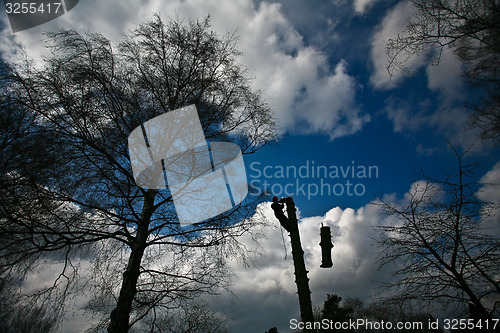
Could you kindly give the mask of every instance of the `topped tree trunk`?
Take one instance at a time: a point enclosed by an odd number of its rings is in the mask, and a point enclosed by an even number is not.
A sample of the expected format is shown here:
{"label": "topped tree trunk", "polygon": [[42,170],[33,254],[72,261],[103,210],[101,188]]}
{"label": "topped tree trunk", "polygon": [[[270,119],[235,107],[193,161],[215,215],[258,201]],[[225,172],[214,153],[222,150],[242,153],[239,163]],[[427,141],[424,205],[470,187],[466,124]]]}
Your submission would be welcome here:
{"label": "topped tree trunk", "polygon": [[[281,225],[289,232],[292,249],[292,256],[294,264],[295,283],[296,283],[298,292],[301,317],[302,323],[311,323],[311,328],[314,322],[314,318],[311,299],[311,292],[309,287],[307,273],[304,260],[304,251],[302,250],[298,225],[298,221],[296,215],[296,210],[292,197],[283,198],[279,200],[274,196],[272,207],[276,216],[280,222]],[[283,214],[283,201],[286,205],[287,217]],[[303,332],[317,332],[313,329],[309,329],[305,328]]]}

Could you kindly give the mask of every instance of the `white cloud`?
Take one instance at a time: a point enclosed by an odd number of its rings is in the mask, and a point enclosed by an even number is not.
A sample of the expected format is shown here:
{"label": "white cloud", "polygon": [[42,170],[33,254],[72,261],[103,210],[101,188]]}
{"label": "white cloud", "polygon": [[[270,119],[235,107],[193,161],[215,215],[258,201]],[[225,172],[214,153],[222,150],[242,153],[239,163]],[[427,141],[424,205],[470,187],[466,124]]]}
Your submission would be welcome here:
{"label": "white cloud", "polygon": [[[417,80],[413,81],[416,85],[405,91],[397,90],[395,94],[386,99],[384,112],[393,123],[394,132],[408,133],[412,135],[421,134],[423,130],[430,129],[445,139],[436,146],[427,146],[420,142],[416,148],[419,154],[429,155],[447,149],[447,141],[456,146],[468,147],[472,145],[472,152],[479,152],[485,148],[485,143],[478,140],[478,130],[467,125],[469,113],[462,103],[469,97],[465,92],[462,79],[463,67],[451,49],[445,48],[441,50],[429,49],[413,55],[403,62],[404,68],[393,72],[391,77],[387,69],[389,61],[387,50],[387,42],[403,31],[412,17],[412,4],[408,1],[401,1],[391,9],[387,13],[373,35],[372,39],[371,58],[373,69],[370,80],[375,89],[395,89],[407,78],[424,68],[427,76],[427,84],[425,88],[419,85]],[[435,102],[433,96],[428,94],[429,90],[439,92]],[[405,60],[406,54],[401,54],[399,61]],[[439,53],[439,62],[435,65],[436,57]],[[396,97],[402,92],[406,97]]]}
{"label": "white cloud", "polygon": [[[378,270],[377,253],[374,240],[377,234],[373,227],[380,223],[380,207],[369,204],[357,210],[336,208],[329,210],[324,216],[306,217],[302,218],[299,225],[302,248],[305,253],[305,262],[308,273],[313,305],[322,306],[327,294],[337,294],[343,297],[359,297],[364,300],[369,301],[376,291],[376,281],[387,281],[391,278],[386,270]],[[267,237],[260,242],[262,253],[256,258],[255,267],[244,268],[233,262],[235,275],[232,289],[236,296],[232,315],[235,319],[233,323],[233,330],[240,332],[260,332],[277,325],[279,331],[288,331],[289,319],[299,318],[299,310],[289,236],[284,230],[285,243],[287,248],[287,259],[284,261],[285,253],[279,223],[274,216],[269,203],[262,203],[261,209],[272,225],[263,228],[263,232]],[[321,261],[320,234],[321,223],[331,227],[333,248],[332,252],[333,268],[320,268]],[[229,301],[218,300],[217,310],[229,305]],[[246,246],[251,247],[255,244],[248,238],[242,240]]]}
{"label": "white cloud", "polygon": [[461,76],[463,72],[462,64],[448,47],[442,50],[439,63],[436,65],[431,64],[427,65],[426,71],[428,80],[428,88],[432,90],[436,90],[441,93],[441,97],[444,103],[449,104],[462,100],[464,95],[461,93],[462,83]]}
{"label": "white cloud", "polygon": [[[399,83],[407,76],[416,73],[416,71],[426,65],[426,71],[429,89],[439,91],[442,95],[442,99],[455,100],[460,97],[460,90],[462,83],[460,79],[463,70],[461,63],[454,54],[450,48],[445,48],[439,51],[433,50],[440,53],[438,64],[433,64],[434,58],[428,56],[429,52],[422,52],[411,56],[403,63],[404,69],[395,70],[391,76],[387,69],[389,62],[389,58],[387,52],[387,44],[390,39],[396,38],[398,34],[402,33],[412,17],[412,4],[408,1],[402,1],[388,11],[381,23],[377,28],[372,38],[371,58],[373,66],[373,72],[370,79],[375,88],[382,89],[394,88]],[[397,59],[401,62],[406,56],[403,51]]]}
{"label": "white cloud", "polygon": [[374,87],[378,89],[386,89],[395,87],[398,83],[402,81],[406,75],[410,75],[423,66],[426,60],[424,55],[412,55],[405,63],[405,71],[401,70],[394,72],[392,76],[388,73],[387,68],[389,61],[387,51],[387,42],[391,39],[396,38],[398,34],[402,32],[408,23],[410,18],[412,7],[408,1],[402,1],[390,10],[388,12],[375,32],[372,38],[371,45],[371,59],[373,66],[373,71],[370,80]]}
{"label": "white cloud", "polygon": [[500,193],[499,189],[500,185],[500,161],[494,165],[492,169],[485,174],[480,180],[480,184],[484,184],[481,190],[478,195],[480,199],[497,204],[500,204]]}
{"label": "white cloud", "polygon": [[378,1],[379,0],[354,0],[354,4],[353,2],[354,8],[356,13],[361,14],[365,14],[368,8],[369,7],[373,5],[374,3]]}
{"label": "white cloud", "polygon": [[486,227],[489,228],[490,234],[500,236],[500,162],[497,162],[490,171],[487,172],[479,181],[482,185],[477,195],[481,200],[490,204],[489,206],[483,208],[483,216],[485,220]]}
{"label": "white cloud", "polygon": [[304,133],[319,132],[328,134],[332,139],[359,131],[364,123],[370,120],[368,115],[361,115],[355,105],[356,81],[347,74],[347,63],[340,60],[332,71],[325,55],[313,47],[304,45],[302,38],[283,15],[279,4],[268,4],[264,2],[247,20],[247,24],[238,27],[241,37],[240,48],[243,52],[245,64],[255,78],[254,87],[263,91],[264,96],[276,113],[281,126],[287,131],[295,131]]}
{"label": "white cloud", "polygon": [[130,0],[125,2],[111,1],[81,1],[73,10],[57,19],[41,26],[18,33],[13,37],[9,30],[4,30],[3,40],[14,38],[25,45],[29,55],[39,58],[44,31],[57,31],[63,28],[73,28],[81,33],[98,32],[116,42],[121,40],[124,31],[132,30],[138,23],[151,18],[153,13],[159,13],[165,19],[177,17],[181,19],[203,18],[210,13],[214,29],[221,34],[236,31],[240,38],[238,47],[243,53],[242,62],[249,70],[249,75],[254,78],[253,87],[263,91],[263,95],[276,114],[283,131],[308,133],[317,132],[329,135],[331,139],[358,132],[369,119],[369,115],[364,115],[355,107],[356,80],[348,74],[346,62],[342,60],[331,66],[328,59],[320,50],[304,44],[302,37],[283,14],[279,4],[263,2],[256,8],[251,0],[229,1],[174,0],[167,3],[157,0],[139,2]]}
{"label": "white cloud", "polygon": [[405,200],[404,201],[406,205],[412,202],[436,202],[440,200],[445,194],[445,193],[441,186],[430,182],[425,180],[420,180],[413,183],[409,191],[404,196]]}
{"label": "white cloud", "polygon": [[403,133],[406,135],[426,135],[425,131],[432,130],[436,135],[440,135],[447,140],[442,140],[431,146],[427,146],[420,142],[416,147],[417,152],[422,155],[430,155],[448,149],[448,142],[457,147],[462,147],[467,148],[471,146],[470,153],[478,153],[487,149],[487,142],[484,142],[479,139],[478,130],[467,125],[469,117],[469,113],[465,107],[461,106],[451,97],[457,95],[458,91],[451,91],[456,88],[460,92],[460,85],[445,85],[439,87],[445,91],[450,91],[449,95],[443,95],[440,102],[434,103],[430,100],[426,98],[420,99],[414,96],[412,100],[408,100],[392,96],[385,100],[385,106],[383,111],[393,123],[393,131],[396,133]]}
{"label": "white cloud", "polygon": [[423,126],[427,124],[427,120],[420,110],[416,111],[414,110],[415,106],[410,104],[406,101],[401,100],[396,98],[390,97],[385,102],[385,107],[384,111],[389,119],[393,122],[393,130],[397,133],[410,131],[413,132],[419,130]]}

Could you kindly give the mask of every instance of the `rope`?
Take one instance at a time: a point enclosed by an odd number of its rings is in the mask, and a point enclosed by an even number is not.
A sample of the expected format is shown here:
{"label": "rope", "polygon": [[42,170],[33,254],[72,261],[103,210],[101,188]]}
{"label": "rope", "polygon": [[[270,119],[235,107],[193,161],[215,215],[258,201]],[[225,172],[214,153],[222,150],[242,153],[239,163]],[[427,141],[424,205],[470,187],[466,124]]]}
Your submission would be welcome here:
{"label": "rope", "polygon": [[281,233],[284,249],[285,253],[285,257],[284,260],[288,259],[287,258],[287,252],[286,245],[283,233],[283,229],[280,225],[279,227],[281,231]]}

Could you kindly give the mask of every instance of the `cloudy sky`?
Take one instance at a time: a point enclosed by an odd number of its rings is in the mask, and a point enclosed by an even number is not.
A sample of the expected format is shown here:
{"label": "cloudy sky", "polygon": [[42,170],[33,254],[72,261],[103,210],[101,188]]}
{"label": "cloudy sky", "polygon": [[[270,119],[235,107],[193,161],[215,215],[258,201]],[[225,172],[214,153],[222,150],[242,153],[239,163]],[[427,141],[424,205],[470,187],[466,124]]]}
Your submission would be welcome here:
{"label": "cloudy sky", "polygon": [[[72,28],[82,33],[99,32],[117,43],[128,30],[159,12],[163,18],[203,18],[210,13],[214,30],[222,34],[235,31],[240,36],[238,47],[242,54],[241,60],[253,78],[253,87],[260,90],[278,118],[282,138],[280,142],[244,158],[250,186],[267,186],[270,192],[279,196],[293,195],[300,212],[300,227],[314,304],[322,304],[327,293],[360,297],[368,301],[373,295],[376,282],[390,278],[390,272],[378,270],[372,238],[376,236],[372,227],[383,219],[378,208],[370,203],[378,196],[389,195],[401,199],[418,178],[416,171],[423,170],[431,176],[438,177],[457,166],[449,145],[472,147],[468,159],[482,162],[475,179],[492,183],[500,181],[500,156],[498,149],[478,140],[476,130],[467,128],[467,112],[462,105],[475,99],[473,93],[461,80],[462,67],[450,52],[444,52],[438,66],[431,64],[425,54],[408,60],[406,72],[387,73],[386,41],[399,33],[408,21],[411,9],[406,0],[314,0],[310,1],[194,0],[109,0],[105,1],[85,0],[64,15],[46,24],[13,34],[6,13],[0,15],[1,48],[5,57],[12,57],[15,43],[23,44],[29,57],[38,58],[43,54],[43,32]],[[273,223],[265,231],[267,238],[261,241],[261,255],[253,267],[244,267],[235,262],[234,298],[223,296],[213,301],[213,309],[229,314],[234,332],[263,332],[273,326],[286,333],[289,319],[300,317],[289,244],[286,260],[280,231],[268,204],[260,207]],[[322,222],[332,227],[334,268],[320,270],[319,228]],[[68,317],[63,328],[64,332],[77,332],[85,327],[87,321],[80,316]],[[497,190],[487,186],[482,195],[484,199],[499,200]]]}

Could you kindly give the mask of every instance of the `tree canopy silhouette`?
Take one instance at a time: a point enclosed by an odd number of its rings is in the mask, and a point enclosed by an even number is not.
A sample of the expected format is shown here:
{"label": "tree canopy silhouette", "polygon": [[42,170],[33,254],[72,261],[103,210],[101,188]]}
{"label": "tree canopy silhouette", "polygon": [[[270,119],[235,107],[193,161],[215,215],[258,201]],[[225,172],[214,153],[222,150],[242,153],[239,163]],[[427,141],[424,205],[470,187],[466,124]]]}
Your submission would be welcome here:
{"label": "tree canopy silhouette", "polygon": [[59,292],[62,301],[67,294],[78,291],[93,294],[88,309],[102,315],[101,328],[107,327],[109,332],[124,332],[147,316],[151,323],[151,314],[189,301],[203,292],[211,292],[227,283],[226,257],[245,253],[236,236],[249,231],[252,226],[246,219],[252,212],[258,200],[248,199],[233,209],[198,224],[185,227],[179,225],[169,191],[142,188],[135,185],[128,154],[127,138],[131,131],[153,117],[195,103],[207,141],[235,141],[245,155],[254,152],[277,137],[271,111],[258,92],[252,90],[246,71],[239,63],[235,35],[219,36],[212,31],[209,20],[182,22],[174,20],[165,23],[157,16],[126,35],[117,46],[100,34],[81,35],[71,30],[47,34],[50,54],[39,67],[26,60],[14,68],[4,80],[6,87],[4,99],[17,116],[2,107],[2,119],[18,117],[2,129],[2,164],[1,176],[0,227],[2,268],[24,274],[43,263],[58,263],[59,275],[46,291]]}

